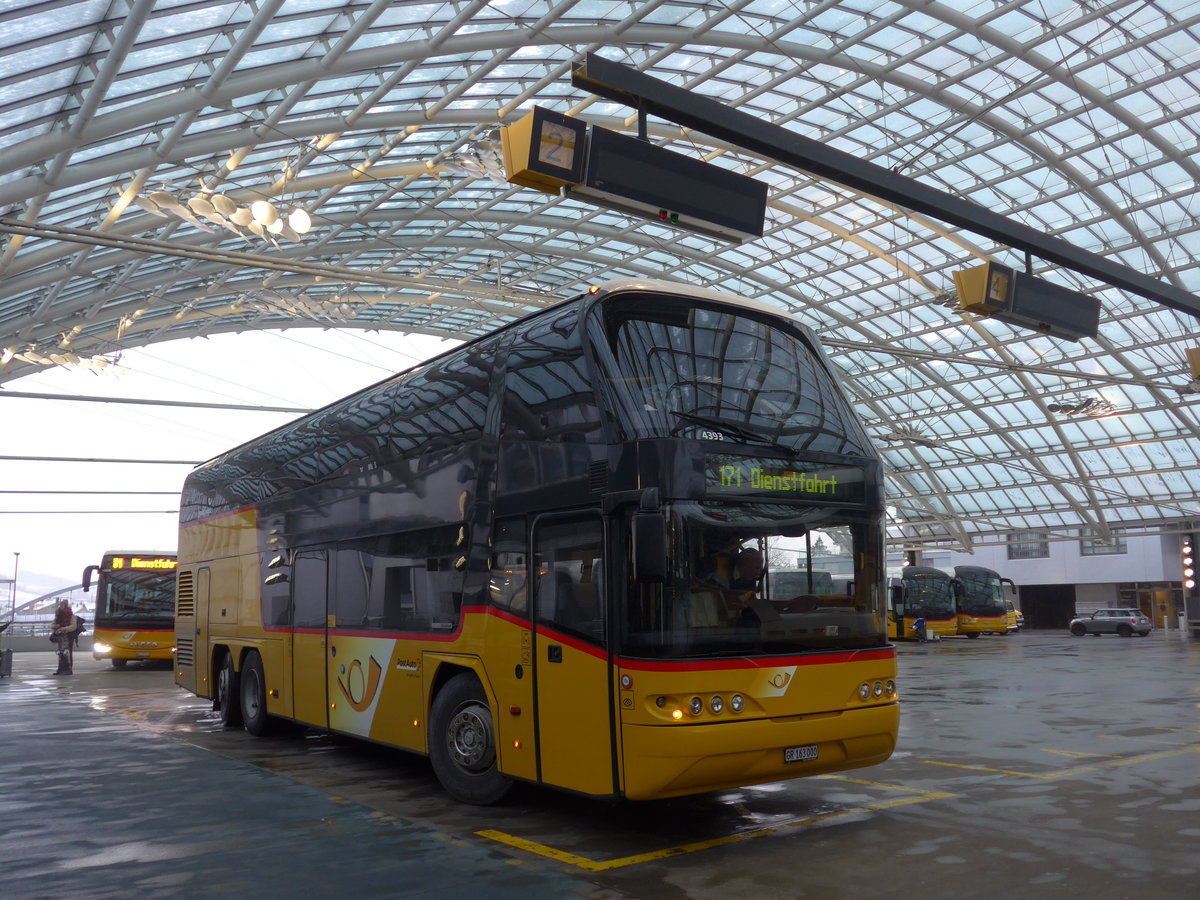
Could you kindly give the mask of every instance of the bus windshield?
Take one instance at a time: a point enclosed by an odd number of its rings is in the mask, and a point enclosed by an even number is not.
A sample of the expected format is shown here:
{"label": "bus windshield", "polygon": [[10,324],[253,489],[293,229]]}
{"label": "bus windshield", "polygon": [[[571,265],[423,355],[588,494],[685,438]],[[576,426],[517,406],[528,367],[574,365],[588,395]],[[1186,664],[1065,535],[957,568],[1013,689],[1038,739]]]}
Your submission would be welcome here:
{"label": "bus windshield", "polygon": [[936,620],[953,616],[956,602],[953,579],[943,574],[911,574],[905,573],[904,580],[908,588],[907,601],[908,616],[925,616]]}
{"label": "bus windshield", "polygon": [[171,623],[175,613],[175,571],[112,571],[104,573],[99,586],[95,614],[98,623],[116,620]]}
{"label": "bus windshield", "polygon": [[642,294],[633,299],[617,297],[605,305],[605,338],[615,363],[608,385],[625,439],[692,438],[764,445],[792,451],[814,451],[870,457],[876,454],[856,417],[822,366],[820,353],[799,330],[789,329],[783,319],[767,317],[751,308],[666,302]]}
{"label": "bus windshield", "polygon": [[[628,655],[679,658],[734,655],[772,655],[876,647],[885,645],[882,580],[855,566],[863,560],[879,559],[865,517],[853,517],[835,508],[676,503],[672,520],[676,556],[667,585],[637,585],[630,605],[624,647]],[[850,576],[836,585],[830,572]]]}
{"label": "bus windshield", "polygon": [[1001,581],[999,576],[986,570],[969,567],[958,567],[957,576],[963,585],[963,598],[960,604],[960,611],[971,616],[992,616],[1006,614],[1005,600]]}

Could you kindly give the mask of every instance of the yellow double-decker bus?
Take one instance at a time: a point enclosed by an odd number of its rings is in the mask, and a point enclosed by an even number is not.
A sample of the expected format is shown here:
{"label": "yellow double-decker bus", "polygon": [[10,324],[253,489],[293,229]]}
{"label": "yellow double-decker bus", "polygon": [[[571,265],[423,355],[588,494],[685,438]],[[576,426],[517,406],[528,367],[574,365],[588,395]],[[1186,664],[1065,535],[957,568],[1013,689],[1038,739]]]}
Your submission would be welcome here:
{"label": "yellow double-decker bus", "polygon": [[[195,469],[186,480],[181,503],[176,682],[213,701],[224,723],[261,735],[282,719],[426,754],[449,794],[468,803],[494,803],[516,779],[600,797],[662,798],[877,764],[893,752],[898,726],[895,656],[886,634],[881,462],[810,330],[766,305],[667,282],[618,280],[549,307],[249,442]],[[853,591],[825,589],[811,578],[805,594],[784,598],[765,589],[769,573],[836,546],[853,570]]]}
{"label": "yellow double-decker bus", "polygon": [[131,660],[170,660],[174,657],[175,637],[174,613],[177,558],[174,553],[114,551],[103,554],[101,564],[85,567],[82,588],[85,593],[90,590],[93,575],[96,579],[97,594],[94,609],[92,656],[98,660],[109,659],[114,667],[123,667]]}
{"label": "yellow double-decker bus", "polygon": [[1005,584],[1014,596],[1017,590],[1013,581],[986,567],[969,565],[955,566],[955,576],[961,585],[957,621],[957,631],[969,638],[978,638],[980,634],[1009,634],[1009,615],[1004,590]]}

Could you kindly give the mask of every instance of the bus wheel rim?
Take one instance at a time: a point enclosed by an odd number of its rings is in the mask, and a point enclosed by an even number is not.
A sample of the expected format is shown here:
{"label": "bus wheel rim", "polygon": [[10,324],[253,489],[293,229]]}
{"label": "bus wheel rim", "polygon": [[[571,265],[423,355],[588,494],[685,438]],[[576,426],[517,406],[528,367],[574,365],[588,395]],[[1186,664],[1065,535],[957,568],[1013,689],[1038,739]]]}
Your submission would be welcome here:
{"label": "bus wheel rim", "polygon": [[450,721],[447,730],[447,744],[451,757],[460,768],[474,772],[482,771],[489,768],[494,758],[494,746],[492,738],[492,725],[490,713],[487,707],[472,704],[459,709]]}
{"label": "bus wheel rim", "polygon": [[256,672],[250,670],[243,676],[246,680],[248,689],[243,698],[243,704],[245,711],[249,716],[253,717],[258,713],[260,691]]}

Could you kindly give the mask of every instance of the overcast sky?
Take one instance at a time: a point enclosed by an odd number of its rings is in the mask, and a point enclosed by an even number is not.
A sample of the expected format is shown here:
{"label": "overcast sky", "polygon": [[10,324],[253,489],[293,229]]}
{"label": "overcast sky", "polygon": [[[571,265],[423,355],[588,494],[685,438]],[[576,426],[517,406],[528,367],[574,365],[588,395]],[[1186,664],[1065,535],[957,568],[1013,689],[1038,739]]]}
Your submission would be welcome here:
{"label": "overcast sky", "polygon": [[[3,396],[8,391],[312,408],[322,406],[454,346],[435,338],[306,328],[280,332],[253,332],[171,342],[126,352],[121,361],[130,371],[120,376],[52,367],[0,387],[0,456],[148,459],[203,461],[296,417],[290,414],[29,399]],[[85,566],[98,563],[105,550],[176,551],[178,494],[190,465],[116,464],[0,460],[0,578],[11,579],[18,552],[18,592],[21,602],[42,593],[45,576],[77,584]],[[169,492],[161,495],[12,493],[19,491],[105,491]],[[8,610],[9,586],[0,591],[0,617]]]}

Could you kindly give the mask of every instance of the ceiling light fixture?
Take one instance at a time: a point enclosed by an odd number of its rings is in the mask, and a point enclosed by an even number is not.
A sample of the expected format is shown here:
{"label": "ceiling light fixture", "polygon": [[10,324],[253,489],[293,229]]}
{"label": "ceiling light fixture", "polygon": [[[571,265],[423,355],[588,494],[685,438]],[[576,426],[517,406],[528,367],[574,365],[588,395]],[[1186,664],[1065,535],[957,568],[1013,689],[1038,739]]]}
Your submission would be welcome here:
{"label": "ceiling light fixture", "polygon": [[1069,416],[1084,415],[1092,417],[1101,417],[1106,416],[1116,411],[1116,406],[1111,402],[1101,397],[1087,397],[1064,401],[1055,401],[1047,404],[1047,411]]}
{"label": "ceiling light fixture", "polygon": [[208,223],[219,226],[249,242],[250,238],[245,231],[276,246],[275,236],[299,243],[303,236],[311,231],[313,222],[308,212],[299,206],[293,207],[285,220],[273,204],[267,199],[256,200],[247,207],[240,206],[228,196],[210,191],[202,186],[202,190],[183,204],[166,190],[155,191],[147,196],[134,196],[130,202],[139,209],[161,218],[178,218],[205,232],[213,233],[214,229]]}

